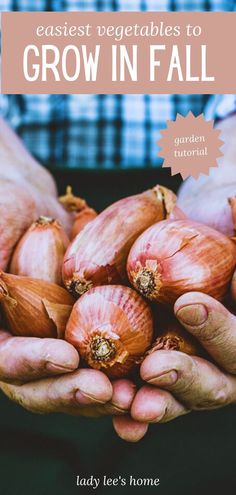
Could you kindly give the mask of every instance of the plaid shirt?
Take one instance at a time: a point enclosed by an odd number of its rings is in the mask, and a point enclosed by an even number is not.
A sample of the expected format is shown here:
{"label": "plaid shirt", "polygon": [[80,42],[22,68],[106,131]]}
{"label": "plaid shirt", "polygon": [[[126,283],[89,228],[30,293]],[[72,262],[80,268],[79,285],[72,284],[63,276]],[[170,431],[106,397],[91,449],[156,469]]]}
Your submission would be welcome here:
{"label": "plaid shirt", "polygon": [[[207,97],[203,95],[11,95],[7,96],[1,95],[2,114],[11,124],[22,138],[26,145],[39,160],[54,167],[89,168],[155,167],[161,163],[157,156],[158,149],[156,143],[159,137],[159,130],[165,127],[167,119],[175,119],[177,111],[184,115],[191,109],[196,115],[204,110]],[[235,0],[88,0],[0,0],[0,6],[2,11],[133,11],[235,11]],[[215,98],[209,102],[206,112],[208,118],[225,116],[235,109],[235,95],[223,95]]]}

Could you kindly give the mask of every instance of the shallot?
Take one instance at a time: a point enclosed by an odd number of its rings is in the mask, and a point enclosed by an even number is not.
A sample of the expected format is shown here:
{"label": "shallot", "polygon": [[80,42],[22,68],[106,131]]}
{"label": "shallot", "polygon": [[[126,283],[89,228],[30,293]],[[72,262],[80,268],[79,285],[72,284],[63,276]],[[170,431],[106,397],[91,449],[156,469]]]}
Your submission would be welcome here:
{"label": "shallot", "polygon": [[0,272],[0,305],[7,329],[15,335],[37,337],[54,337],[63,338],[66,325],[71,312],[74,301],[73,297],[63,288],[55,284],[27,277],[17,276]]}
{"label": "shallot", "polygon": [[92,287],[99,285],[127,283],[126,262],[129,251],[134,241],[145,229],[154,223],[168,217],[174,208],[176,199],[173,192],[161,186],[157,186],[150,190],[144,192],[144,193],[125,198],[113,204],[106,209],[93,220],[87,224],[72,242],[67,251],[65,257],[63,269],[63,277],[66,288],[76,297],[80,296]]}
{"label": "shallot", "polygon": [[95,287],[85,294],[76,302],[74,306],[66,328],[65,339],[75,347],[79,352],[82,358],[87,362],[89,366],[96,369],[100,369],[111,377],[119,377],[126,376],[142,359],[145,353],[150,346],[152,341],[153,329],[153,323],[151,311],[146,302],[134,291],[128,287],[115,285],[111,286]]}
{"label": "shallot", "polygon": [[227,293],[236,264],[236,246],[234,242],[219,232],[205,225],[186,220],[165,220],[150,227],[137,239],[132,248],[128,257],[127,268],[130,281],[138,291],[152,301],[157,301],[169,305],[173,305],[177,298],[186,292],[193,291],[202,291],[221,301]]}
{"label": "shallot", "polygon": [[62,266],[64,255],[69,244],[69,240],[64,230],[60,224],[52,218],[41,216],[30,227],[20,240],[15,250],[11,261],[10,268],[10,273],[17,275],[32,277],[62,285]]}

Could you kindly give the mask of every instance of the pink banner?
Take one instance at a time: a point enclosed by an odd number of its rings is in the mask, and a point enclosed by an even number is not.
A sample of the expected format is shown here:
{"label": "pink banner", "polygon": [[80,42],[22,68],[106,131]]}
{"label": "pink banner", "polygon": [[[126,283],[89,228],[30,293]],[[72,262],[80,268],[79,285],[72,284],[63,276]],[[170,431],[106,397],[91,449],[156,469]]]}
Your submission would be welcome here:
{"label": "pink banner", "polygon": [[139,93],[180,94],[197,93],[201,94],[234,93],[236,87],[235,52],[236,40],[236,13],[230,12],[218,13],[182,12],[124,13],[104,12],[100,13],[92,12],[38,12],[6,13],[2,14],[2,92],[6,94],[59,93],[89,93],[112,94]]}

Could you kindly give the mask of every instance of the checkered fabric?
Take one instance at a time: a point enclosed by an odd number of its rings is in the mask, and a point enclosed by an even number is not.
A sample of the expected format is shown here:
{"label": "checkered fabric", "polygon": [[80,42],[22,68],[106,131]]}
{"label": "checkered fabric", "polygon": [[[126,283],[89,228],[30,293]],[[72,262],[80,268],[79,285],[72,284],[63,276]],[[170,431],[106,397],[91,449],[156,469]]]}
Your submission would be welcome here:
{"label": "checkered fabric", "polygon": [[[17,131],[27,146],[41,161],[54,167],[83,168],[109,168],[150,167],[160,166],[161,161],[157,157],[158,150],[156,142],[160,136],[159,130],[166,127],[166,120],[175,119],[177,111],[184,115],[191,109],[196,116],[204,110],[208,97],[201,95],[8,95],[1,95],[0,100],[3,115]],[[147,11],[235,11],[235,0],[95,0],[0,0],[0,7],[2,11]],[[207,118],[223,117],[235,110],[235,95],[223,95],[210,99],[206,112]]]}

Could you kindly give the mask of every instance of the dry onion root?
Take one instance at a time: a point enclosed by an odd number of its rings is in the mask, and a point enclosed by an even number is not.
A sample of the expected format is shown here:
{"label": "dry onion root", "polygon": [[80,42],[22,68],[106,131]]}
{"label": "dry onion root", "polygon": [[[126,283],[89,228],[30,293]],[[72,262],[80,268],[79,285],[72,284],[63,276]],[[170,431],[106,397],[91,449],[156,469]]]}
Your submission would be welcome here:
{"label": "dry onion root", "polygon": [[59,197],[59,201],[63,207],[67,212],[73,213],[77,213],[81,211],[87,207],[87,203],[84,199],[74,195],[71,186],[67,186],[65,195]]}
{"label": "dry onion root", "polygon": [[36,337],[44,337],[63,338],[67,321],[70,315],[74,301],[72,297],[64,288],[48,282],[30,278],[17,276],[0,272],[0,307],[7,327],[14,335]]}
{"label": "dry onion root", "polygon": [[161,186],[157,186],[150,190],[144,192],[144,193],[125,198],[113,204],[106,209],[87,225],[83,229],[76,237],[67,250],[65,257],[63,269],[63,275],[64,283],[68,290],[77,298],[93,287],[99,285],[127,283],[126,262],[129,251],[136,238],[147,228],[154,223],[163,219],[169,216],[175,207],[176,196],[171,191]]}
{"label": "dry onion root", "polygon": [[162,307],[158,305],[158,307],[154,309],[155,320],[155,330],[157,337],[151,348],[146,354],[150,354],[158,350],[173,350],[185,353],[191,355],[203,355],[203,350],[198,341],[190,334],[184,329],[172,312],[163,306]]}
{"label": "dry onion root", "polygon": [[133,290],[127,287],[113,285],[115,286],[103,286],[92,289],[77,301],[74,306],[66,328],[65,339],[73,345],[79,352],[82,358],[87,362],[89,366],[96,369],[100,369],[110,377],[122,377],[127,375],[141,360],[147,350],[151,345],[153,333],[153,323],[151,311],[146,302]]}
{"label": "dry onion root", "polygon": [[60,197],[59,200],[62,205],[66,211],[71,213],[73,216],[73,225],[70,234],[70,239],[73,240],[76,236],[90,221],[94,219],[97,215],[96,211],[88,206],[87,203],[84,199],[74,195],[72,191],[72,187],[67,185],[66,194]]}
{"label": "dry onion root", "polygon": [[205,225],[186,220],[166,220],[154,225],[142,234],[133,245],[128,258],[127,269],[130,281],[137,290],[148,299],[169,305],[173,305],[177,298],[186,292],[199,291],[206,293],[219,300],[223,299],[228,290],[236,264],[236,246],[234,242],[219,232]]}
{"label": "dry onion root", "polygon": [[10,271],[12,274],[30,277],[48,281],[62,286],[62,267],[64,255],[69,244],[69,240],[62,226],[55,220],[49,217],[41,216],[30,227],[20,240],[14,252],[10,266]]}

